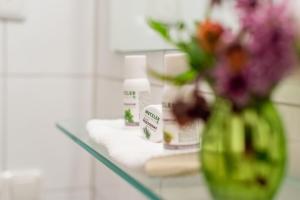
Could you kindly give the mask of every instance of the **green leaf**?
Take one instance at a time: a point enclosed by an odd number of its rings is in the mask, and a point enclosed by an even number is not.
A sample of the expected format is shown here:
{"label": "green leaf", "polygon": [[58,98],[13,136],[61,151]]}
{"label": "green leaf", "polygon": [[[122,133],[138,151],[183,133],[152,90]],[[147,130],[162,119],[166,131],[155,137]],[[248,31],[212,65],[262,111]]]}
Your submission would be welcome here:
{"label": "green leaf", "polygon": [[176,23],[176,28],[181,31],[185,30],[186,26],[184,22],[180,21]]}
{"label": "green leaf", "polygon": [[151,70],[147,70],[151,77],[152,76],[160,80],[168,82],[179,86],[189,83],[193,81],[197,78],[197,71],[193,70],[187,70],[187,71],[180,74],[176,76],[169,76],[158,72],[150,69]]}
{"label": "green leaf", "polygon": [[149,139],[151,135],[148,129],[146,128],[148,127],[144,127],[143,130],[144,134],[147,139]]}
{"label": "green leaf", "polygon": [[194,38],[191,42],[187,43],[178,43],[177,46],[179,49],[187,54],[189,59],[189,63],[192,69],[197,70],[195,71],[201,72],[207,69],[213,65],[214,63],[214,57],[213,55],[206,52],[201,48],[200,47],[195,39]]}
{"label": "green leaf", "polygon": [[126,110],[125,109],[124,115],[125,121],[128,123],[133,123],[133,116],[130,109]]}
{"label": "green leaf", "polygon": [[164,23],[151,19],[147,19],[149,20],[147,21],[149,26],[158,33],[166,40],[170,42],[171,42],[170,31],[170,29],[168,25]]}
{"label": "green leaf", "polygon": [[163,138],[164,136],[164,141],[168,144],[172,141],[173,137],[171,133],[164,131]]}
{"label": "green leaf", "polygon": [[[170,77],[163,75],[158,75],[157,73],[153,73],[155,77],[158,77],[159,79],[168,81],[178,85],[183,83],[181,82],[185,82],[186,76],[188,77],[196,71],[200,73],[206,70],[212,66],[213,66],[215,60],[213,55],[203,50],[199,45],[196,38],[192,36],[191,37],[190,41],[176,41],[171,37],[170,32],[170,26],[162,22],[157,21],[149,18],[148,22],[149,26],[154,30],[160,34],[166,41],[173,45],[181,51],[187,54],[189,62],[189,65],[192,71],[193,72],[187,72],[187,75],[182,76],[178,77]],[[174,28],[178,31],[182,31],[185,30],[185,24],[182,22],[178,22]]]}

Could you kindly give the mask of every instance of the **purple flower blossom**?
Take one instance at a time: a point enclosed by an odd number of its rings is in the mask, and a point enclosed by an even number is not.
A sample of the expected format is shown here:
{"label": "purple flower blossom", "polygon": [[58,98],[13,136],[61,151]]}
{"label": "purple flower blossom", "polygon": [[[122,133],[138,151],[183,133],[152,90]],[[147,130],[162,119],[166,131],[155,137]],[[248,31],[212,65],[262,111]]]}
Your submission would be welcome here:
{"label": "purple flower blossom", "polygon": [[[212,76],[213,77],[215,81],[214,88],[217,94],[218,95],[223,97],[231,101],[236,108],[241,108],[249,104],[249,103],[251,99],[250,88],[250,84],[249,78],[245,72],[247,71],[245,70],[237,71],[233,71],[231,66],[226,57],[227,56],[221,56],[221,57],[218,61],[217,65],[213,71]],[[244,66],[244,68],[247,68],[247,66]]]}
{"label": "purple flower blossom", "polygon": [[240,73],[231,73],[228,66],[223,65],[218,67],[215,72],[216,84],[216,92],[221,96],[231,101],[236,108],[241,108],[245,106],[250,102],[251,98],[251,96],[249,92],[249,80],[246,74],[242,72]]}
{"label": "purple flower blossom", "polygon": [[253,19],[258,13],[262,11],[261,7],[262,8],[266,6],[270,6],[271,4],[269,0],[237,0],[236,7],[238,9],[240,16],[241,27],[245,29],[252,24],[254,19]]}
{"label": "purple flower blossom", "polygon": [[249,25],[251,25],[252,21],[252,17],[255,13],[256,9],[260,6],[260,0],[237,0],[236,6],[239,12],[240,16],[240,21],[243,29]]}
{"label": "purple flower blossom", "polygon": [[251,54],[251,57],[247,73],[251,82],[251,89],[254,94],[260,96],[265,96],[269,94],[273,88],[291,69],[295,63],[295,53],[294,44],[295,38],[293,24],[291,19],[287,14],[287,10],[285,4],[280,4],[278,5],[271,5],[261,8],[261,10],[251,17],[252,23],[248,25],[249,37],[249,50]]}
{"label": "purple flower blossom", "polygon": [[237,0],[237,8],[244,12],[251,12],[253,11],[260,5],[261,1],[262,0]]}
{"label": "purple flower blossom", "polygon": [[[213,73],[215,81],[215,89],[218,95],[225,97],[232,102],[235,107],[240,108],[248,105],[256,98],[268,98],[273,89],[286,74],[291,70],[295,63],[296,54],[294,49],[295,33],[293,22],[289,16],[285,4],[274,5],[270,3],[256,8],[252,13],[246,13],[253,7],[248,7],[244,14],[243,19],[245,23],[243,28],[246,33],[245,37],[241,40],[232,34],[224,34],[222,40],[226,48],[218,57],[218,61]],[[228,51],[229,47],[236,44],[237,41],[240,46],[240,53],[237,45],[237,52],[228,57]],[[245,59],[243,52],[245,50],[247,54]],[[246,0],[240,0],[239,3],[246,2]]]}

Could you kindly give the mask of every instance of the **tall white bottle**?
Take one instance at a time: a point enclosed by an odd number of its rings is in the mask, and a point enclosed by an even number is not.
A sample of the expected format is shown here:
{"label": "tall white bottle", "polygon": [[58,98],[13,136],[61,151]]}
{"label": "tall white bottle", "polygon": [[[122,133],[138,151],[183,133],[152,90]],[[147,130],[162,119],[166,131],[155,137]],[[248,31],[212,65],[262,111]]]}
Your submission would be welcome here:
{"label": "tall white bottle", "polygon": [[[193,123],[188,125],[184,127],[180,127],[177,123],[174,116],[172,112],[172,107],[175,100],[186,91],[190,89],[195,86],[187,85],[182,88],[169,84],[165,84],[163,91],[162,104],[163,126],[164,149],[195,149],[199,148],[200,136],[200,123]],[[185,54],[180,53],[166,54],[164,60],[165,68],[165,72],[167,75],[174,76],[186,71],[188,67]]]}
{"label": "tall white bottle", "polygon": [[139,126],[140,119],[140,115],[142,111],[150,102],[150,84],[147,78],[146,71],[146,56],[142,55],[132,55],[130,56],[125,56],[125,79],[123,85],[123,113],[126,126],[135,127]]}

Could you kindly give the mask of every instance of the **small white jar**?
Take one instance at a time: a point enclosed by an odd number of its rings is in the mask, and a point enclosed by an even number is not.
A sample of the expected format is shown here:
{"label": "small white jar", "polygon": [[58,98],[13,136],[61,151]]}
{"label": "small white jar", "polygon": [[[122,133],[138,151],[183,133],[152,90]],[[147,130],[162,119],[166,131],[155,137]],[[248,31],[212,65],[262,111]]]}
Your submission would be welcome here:
{"label": "small white jar", "polygon": [[150,141],[155,142],[161,142],[162,140],[163,133],[162,132],[163,125],[162,112],[162,105],[160,104],[158,105],[150,105],[144,108],[144,109],[141,116],[140,126],[142,133],[143,131],[144,138]]}

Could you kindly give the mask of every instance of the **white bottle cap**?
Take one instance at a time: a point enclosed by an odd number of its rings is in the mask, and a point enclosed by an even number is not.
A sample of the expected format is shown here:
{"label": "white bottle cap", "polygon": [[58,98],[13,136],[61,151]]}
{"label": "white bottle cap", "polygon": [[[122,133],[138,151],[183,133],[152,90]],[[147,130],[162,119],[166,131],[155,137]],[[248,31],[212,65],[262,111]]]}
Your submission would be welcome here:
{"label": "white bottle cap", "polygon": [[165,71],[166,75],[172,76],[176,76],[188,70],[188,65],[187,61],[186,54],[182,53],[174,53],[170,54],[166,54],[164,58]]}
{"label": "white bottle cap", "polygon": [[132,55],[128,56],[125,56],[125,79],[132,79],[141,78],[145,78],[147,77],[146,72],[146,56],[144,55]]}

